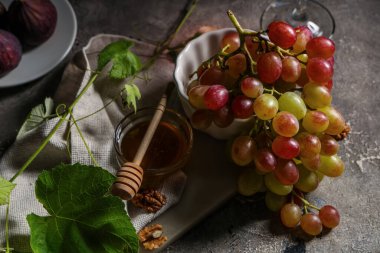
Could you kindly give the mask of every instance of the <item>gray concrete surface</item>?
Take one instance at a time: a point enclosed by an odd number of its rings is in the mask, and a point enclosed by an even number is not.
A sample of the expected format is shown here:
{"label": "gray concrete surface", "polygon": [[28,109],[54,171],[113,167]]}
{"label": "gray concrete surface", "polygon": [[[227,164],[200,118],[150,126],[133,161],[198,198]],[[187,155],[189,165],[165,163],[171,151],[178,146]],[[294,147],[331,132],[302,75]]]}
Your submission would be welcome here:
{"label": "gray concrete surface", "polygon": [[[272,214],[268,213],[259,198],[248,202],[239,198],[232,199],[173,244],[168,247],[165,252],[313,252],[380,252],[380,136],[378,132],[380,128],[380,83],[378,73],[380,69],[380,0],[344,0],[328,1],[321,1],[330,9],[336,20],[336,31],[334,38],[336,45],[336,63],[334,79],[333,103],[342,111],[352,128],[352,133],[342,146],[340,153],[346,165],[346,171],[340,178],[332,180],[324,180],[318,190],[309,197],[318,204],[328,203],[337,207],[341,214],[341,225],[336,229],[312,240],[303,241],[295,239],[297,232],[286,231],[279,226]],[[99,33],[110,33],[126,35],[149,42],[158,42],[165,38],[180,17],[187,1],[127,0],[70,0],[78,17],[79,31],[73,53],[85,45],[90,37]],[[0,89],[0,121],[2,122],[0,134],[0,154],[12,141],[23,119],[33,105],[40,103],[46,95],[53,93],[59,78],[53,78],[50,84],[33,83],[22,87],[7,89]],[[225,13],[226,9],[232,9],[240,19],[243,26],[258,29],[260,14],[270,1],[216,0],[201,0],[196,9],[180,33],[177,41],[181,41],[188,37],[202,25],[210,25],[222,27],[231,26]]]}

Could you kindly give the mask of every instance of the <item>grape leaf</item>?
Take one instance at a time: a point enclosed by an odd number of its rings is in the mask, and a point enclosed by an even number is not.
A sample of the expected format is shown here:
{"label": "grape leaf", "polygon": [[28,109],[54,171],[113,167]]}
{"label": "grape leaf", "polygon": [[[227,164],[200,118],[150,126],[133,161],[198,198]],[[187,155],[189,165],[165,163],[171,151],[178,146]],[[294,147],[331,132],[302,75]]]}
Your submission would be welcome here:
{"label": "grape leaf", "polygon": [[72,165],[60,165],[49,171],[43,171],[38,177],[35,189],[37,198],[51,216],[42,217],[34,214],[29,214],[27,218],[31,231],[31,245],[33,252],[78,253],[110,252],[115,253],[120,252],[138,252],[138,239],[135,231],[125,210],[124,204],[120,198],[110,195],[108,191],[115,178],[107,171],[98,167],[76,164]]}
{"label": "grape leaf", "polygon": [[141,98],[141,94],[138,87],[134,84],[133,83],[129,83],[124,85],[124,89],[122,91],[122,96],[123,104],[129,107],[130,107],[131,105],[136,113],[137,107],[136,100],[142,99]]}
{"label": "grape leaf", "polygon": [[45,99],[44,104],[40,104],[34,107],[28,115],[26,120],[21,127],[16,138],[18,139],[22,136],[27,132],[39,126],[46,118],[52,114],[54,108],[54,104],[53,99],[52,99],[48,97],[46,98]]}
{"label": "grape leaf", "polygon": [[132,41],[124,40],[119,40],[108,45],[99,53],[98,58],[98,63],[97,70],[100,71],[111,61],[112,65],[109,75],[112,78],[119,79],[123,79],[128,77],[134,74],[141,69],[141,64],[140,60],[134,53],[129,50],[133,45]]}
{"label": "grape leaf", "polygon": [[9,199],[11,191],[13,190],[16,185],[8,181],[0,176],[0,205],[5,205],[9,203]]}

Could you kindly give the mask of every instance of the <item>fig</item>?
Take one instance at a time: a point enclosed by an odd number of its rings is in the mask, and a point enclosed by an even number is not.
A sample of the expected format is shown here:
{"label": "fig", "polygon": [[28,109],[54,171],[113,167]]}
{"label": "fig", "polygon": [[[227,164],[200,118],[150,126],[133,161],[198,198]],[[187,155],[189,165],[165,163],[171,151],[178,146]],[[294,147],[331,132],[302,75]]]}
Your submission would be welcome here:
{"label": "fig", "polygon": [[4,30],[0,30],[0,77],[17,67],[21,59],[22,53],[22,49],[21,44],[17,38],[12,34]]}
{"label": "fig", "polygon": [[57,21],[57,10],[53,3],[49,0],[14,0],[8,8],[8,18],[10,25],[10,31],[17,36],[25,48],[31,48],[40,45],[51,37],[55,29]]}

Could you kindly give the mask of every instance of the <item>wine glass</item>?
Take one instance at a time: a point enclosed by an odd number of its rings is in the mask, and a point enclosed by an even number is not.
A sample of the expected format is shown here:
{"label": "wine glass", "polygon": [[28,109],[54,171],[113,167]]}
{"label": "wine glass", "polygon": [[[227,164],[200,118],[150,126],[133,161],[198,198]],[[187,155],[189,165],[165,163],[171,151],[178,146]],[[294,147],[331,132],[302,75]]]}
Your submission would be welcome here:
{"label": "wine glass", "polygon": [[314,37],[321,36],[332,38],[335,30],[335,21],[330,11],[322,4],[314,0],[276,0],[268,5],[262,14],[260,20],[260,28],[265,30],[272,21],[277,20],[282,20],[287,22],[294,27],[301,26],[307,26],[312,32]]}

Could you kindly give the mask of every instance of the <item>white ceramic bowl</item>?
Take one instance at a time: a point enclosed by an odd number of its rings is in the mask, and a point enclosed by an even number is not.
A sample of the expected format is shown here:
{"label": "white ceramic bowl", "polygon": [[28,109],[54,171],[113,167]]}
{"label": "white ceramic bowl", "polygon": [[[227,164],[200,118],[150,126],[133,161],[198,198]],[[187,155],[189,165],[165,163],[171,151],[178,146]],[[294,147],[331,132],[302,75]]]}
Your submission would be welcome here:
{"label": "white ceramic bowl", "polygon": [[[188,118],[195,112],[195,108],[191,106],[188,100],[187,87],[190,81],[191,81],[190,76],[197,69],[200,64],[214,55],[220,50],[220,44],[223,37],[227,32],[235,31],[234,27],[212,31],[204,34],[189,42],[179,55],[177,59],[174,73],[174,77],[177,87],[181,103]],[[235,119],[227,128],[220,128],[213,123],[210,127],[202,131],[207,133],[217,139],[229,139],[237,135],[252,126],[254,118],[252,117],[248,119]]]}

